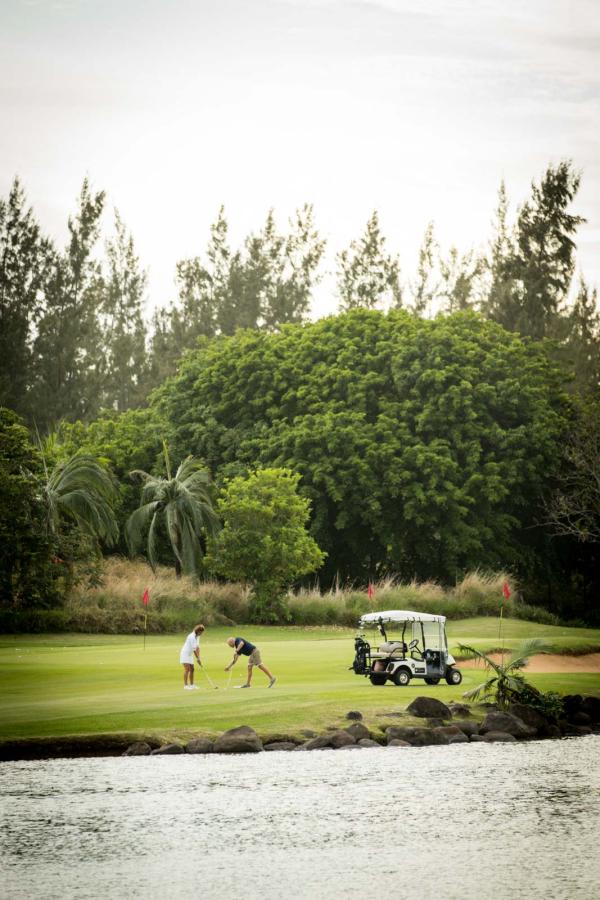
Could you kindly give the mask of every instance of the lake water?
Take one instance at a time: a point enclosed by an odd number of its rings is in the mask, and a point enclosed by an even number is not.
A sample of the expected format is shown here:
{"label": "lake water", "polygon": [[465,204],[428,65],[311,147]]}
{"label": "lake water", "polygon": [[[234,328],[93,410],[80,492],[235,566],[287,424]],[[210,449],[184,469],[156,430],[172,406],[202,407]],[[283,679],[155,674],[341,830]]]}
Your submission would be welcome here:
{"label": "lake water", "polygon": [[241,756],[187,756],[0,763],[0,895],[11,900],[62,898],[182,898],[267,900],[285,898],[345,898],[359,891],[375,898],[575,898],[583,900],[600,897],[600,736],[521,744],[477,744],[407,749],[398,748]]}

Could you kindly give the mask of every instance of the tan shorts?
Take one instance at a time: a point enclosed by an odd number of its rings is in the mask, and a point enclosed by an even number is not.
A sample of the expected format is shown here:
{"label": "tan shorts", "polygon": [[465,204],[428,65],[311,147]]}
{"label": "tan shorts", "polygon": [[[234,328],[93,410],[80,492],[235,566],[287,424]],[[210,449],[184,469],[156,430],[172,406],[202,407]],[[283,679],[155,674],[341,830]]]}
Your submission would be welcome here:
{"label": "tan shorts", "polygon": [[252,652],[248,658],[248,666],[259,666],[262,662],[260,652],[258,648],[255,648]]}

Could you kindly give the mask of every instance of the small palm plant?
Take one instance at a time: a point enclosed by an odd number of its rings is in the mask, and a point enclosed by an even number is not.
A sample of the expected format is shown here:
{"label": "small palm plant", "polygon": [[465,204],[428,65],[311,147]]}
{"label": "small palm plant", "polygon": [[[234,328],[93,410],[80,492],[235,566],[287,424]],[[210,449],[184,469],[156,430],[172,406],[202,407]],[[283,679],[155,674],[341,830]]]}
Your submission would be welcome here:
{"label": "small palm plant", "polygon": [[95,542],[100,541],[110,546],[117,542],[119,531],[113,509],[117,494],[113,480],[107,470],[92,456],[81,454],[57,464],[52,471],[48,470],[44,456],[45,483],[43,490],[46,509],[46,526],[49,534],[56,539],[60,538],[63,521],[68,520],[73,522]]}
{"label": "small palm plant", "polygon": [[530,656],[547,651],[547,645],[542,639],[530,639],[522,642],[516,649],[510,650],[505,663],[503,654],[502,663],[497,663],[488,655],[470,646],[459,644],[459,649],[464,658],[482,660],[490,677],[482,683],[463,694],[466,699],[493,698],[500,707],[505,707],[511,702],[518,700],[530,688],[520,671],[528,665]]}
{"label": "small palm plant", "polygon": [[133,470],[130,475],[141,480],[143,484],[140,506],[129,518],[126,524],[125,535],[131,556],[139,553],[145,546],[149,563],[154,570],[158,564],[159,542],[159,530],[162,523],[165,527],[174,554],[176,576],[180,578],[182,573],[200,575],[203,555],[202,540],[203,533],[216,534],[219,527],[219,519],[214,511],[209,485],[209,477],[201,462],[192,456],[186,457],[172,477],[168,452],[165,444],[164,451],[167,478],[153,476],[141,470]]}

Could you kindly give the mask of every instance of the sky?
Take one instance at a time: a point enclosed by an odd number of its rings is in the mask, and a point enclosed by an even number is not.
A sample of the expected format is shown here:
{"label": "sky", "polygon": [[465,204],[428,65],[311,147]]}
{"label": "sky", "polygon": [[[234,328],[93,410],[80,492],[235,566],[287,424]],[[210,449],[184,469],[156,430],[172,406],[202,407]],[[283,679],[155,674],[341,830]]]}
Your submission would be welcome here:
{"label": "sky", "polygon": [[[7,195],[13,176],[18,175],[45,231],[65,243],[66,225],[84,177],[108,193],[108,208],[116,207],[134,236],[142,263],[149,270],[148,310],[175,299],[175,261],[203,252],[220,204],[225,204],[233,245],[261,226],[271,206],[282,229],[296,207],[313,202],[317,226],[328,241],[327,272],[334,272],[334,254],[360,235],[371,212],[376,208],[390,250],[399,254],[405,280],[413,277],[423,232],[432,219],[443,251],[454,243],[462,252],[489,240],[500,180],[504,178],[514,211],[549,164],[568,157],[584,176],[574,211],[588,220],[579,233],[578,265],[588,280],[600,287],[600,4],[597,0],[187,0],[0,0],[0,194]],[[313,315],[335,311],[334,280],[329,273],[318,293]]]}

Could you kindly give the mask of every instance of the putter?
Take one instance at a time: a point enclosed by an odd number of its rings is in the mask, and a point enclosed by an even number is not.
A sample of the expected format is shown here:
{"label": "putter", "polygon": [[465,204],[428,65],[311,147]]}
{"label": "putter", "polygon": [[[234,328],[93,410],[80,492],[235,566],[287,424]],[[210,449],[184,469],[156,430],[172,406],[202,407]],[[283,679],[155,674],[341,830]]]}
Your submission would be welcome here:
{"label": "putter", "polygon": [[198,666],[202,671],[211,687],[212,688],[216,690],[218,686],[214,684],[214,683],[202,665]]}

